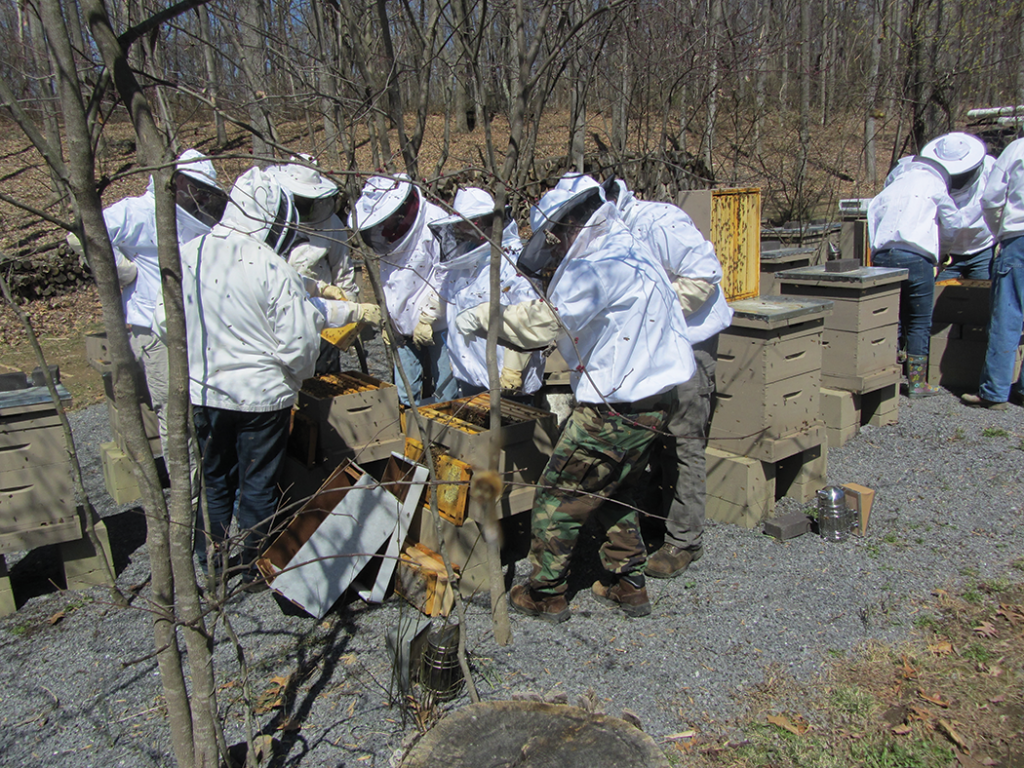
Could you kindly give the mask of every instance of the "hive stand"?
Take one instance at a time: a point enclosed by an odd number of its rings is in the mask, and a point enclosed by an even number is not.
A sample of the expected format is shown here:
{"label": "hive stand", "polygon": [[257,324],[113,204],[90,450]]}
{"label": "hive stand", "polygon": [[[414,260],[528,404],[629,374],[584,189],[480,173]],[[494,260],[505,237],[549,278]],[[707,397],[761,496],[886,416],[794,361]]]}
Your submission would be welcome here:
{"label": "hive stand", "polygon": [[831,302],[818,300],[752,299],[730,303],[735,313],[731,327],[720,333],[716,379],[718,392],[707,454],[707,492],[706,513],[711,519],[752,527],[773,513],[775,500],[786,494],[806,502],[824,482],[827,454],[825,426],[820,420],[821,337],[825,318],[831,310]]}
{"label": "hive stand", "polygon": [[895,423],[898,416],[898,385],[901,370],[896,362],[900,284],[907,277],[907,270],[872,267],[862,267],[842,272],[831,272],[823,265],[790,270],[778,274],[783,296],[826,299],[833,302],[833,312],[825,320],[823,334],[821,416],[826,426],[829,448],[837,448],[857,434],[861,426],[868,423],[879,425]]}

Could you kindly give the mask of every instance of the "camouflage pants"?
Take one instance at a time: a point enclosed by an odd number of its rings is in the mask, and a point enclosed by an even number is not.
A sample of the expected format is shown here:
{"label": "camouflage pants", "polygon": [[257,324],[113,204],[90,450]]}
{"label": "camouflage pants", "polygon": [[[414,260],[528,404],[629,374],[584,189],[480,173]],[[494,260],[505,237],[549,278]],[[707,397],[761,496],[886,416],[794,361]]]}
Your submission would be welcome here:
{"label": "camouflage pants", "polygon": [[530,584],[535,590],[552,594],[565,593],[569,561],[581,528],[595,510],[607,536],[600,553],[602,564],[609,572],[627,574],[641,571],[646,561],[646,551],[639,527],[637,510],[622,504],[603,502],[645,469],[654,443],[667,421],[666,404],[659,402],[647,407],[661,409],[614,415],[592,406],[580,405],[573,411],[546,467],[532,512],[532,540],[529,559],[534,569]]}

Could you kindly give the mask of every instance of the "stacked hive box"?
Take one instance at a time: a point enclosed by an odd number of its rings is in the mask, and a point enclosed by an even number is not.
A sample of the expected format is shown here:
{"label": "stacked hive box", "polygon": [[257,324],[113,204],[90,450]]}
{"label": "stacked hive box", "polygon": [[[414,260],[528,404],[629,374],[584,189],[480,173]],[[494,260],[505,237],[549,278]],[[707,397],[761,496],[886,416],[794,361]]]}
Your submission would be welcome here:
{"label": "stacked hive box", "polygon": [[397,389],[392,384],[359,372],[347,372],[310,379],[304,382],[298,396],[283,484],[292,502],[304,499],[313,493],[343,461],[352,460],[364,465],[386,459],[394,452],[403,452],[405,442],[400,423]]}
{"label": "stacked hive box", "polygon": [[785,271],[778,275],[782,293],[786,296],[827,299],[833,302],[833,312],[825,321],[823,332],[821,414],[827,428],[829,448],[839,447],[856,434],[863,423],[887,424],[896,422],[898,414],[898,386],[900,371],[896,361],[900,283],[906,278],[907,270],[863,267],[843,272],[828,272],[826,265]]}
{"label": "stacked hive box", "polygon": [[[76,503],[69,456],[58,413],[46,386],[29,387],[27,379],[23,387],[0,392],[0,616],[12,612],[15,606],[4,559],[7,553],[32,549],[43,545],[73,542],[75,546],[63,547],[68,588],[75,589],[106,581],[105,570],[89,543],[82,540],[82,523]],[[59,383],[57,389],[62,400],[70,401],[70,393]],[[105,531],[101,522],[96,522],[97,532],[107,548]]]}
{"label": "stacked hive box", "polygon": [[787,494],[805,502],[824,484],[826,460],[825,429],[819,417],[822,329],[831,305],[829,301],[749,299],[730,304],[735,313],[732,326],[720,334],[716,376],[718,392],[707,455],[707,515],[713,519],[752,527],[773,512],[775,499]]}
{"label": "stacked hive box", "polygon": [[[556,416],[550,412],[506,400],[501,400],[501,450],[498,469],[503,477],[505,491],[499,503],[498,513],[507,537],[528,523],[526,513],[532,509],[536,486],[551,454],[556,437]],[[486,393],[477,396],[418,408],[423,433],[414,420],[406,413],[406,431],[412,447],[422,454],[424,444],[430,451],[438,473],[447,475],[446,466],[462,472],[458,477],[444,477],[464,484],[439,486],[439,496],[445,494],[447,486],[452,494],[469,481],[473,469],[486,464],[490,441],[489,422],[490,396]],[[464,509],[459,513],[442,515],[441,534],[453,562],[461,567],[460,589],[467,594],[487,586],[486,548],[480,523]],[[432,519],[425,514],[413,526],[413,533],[429,550],[440,551],[440,542]],[[457,461],[456,465],[440,460],[440,453]],[[412,457],[422,461],[422,455]]]}

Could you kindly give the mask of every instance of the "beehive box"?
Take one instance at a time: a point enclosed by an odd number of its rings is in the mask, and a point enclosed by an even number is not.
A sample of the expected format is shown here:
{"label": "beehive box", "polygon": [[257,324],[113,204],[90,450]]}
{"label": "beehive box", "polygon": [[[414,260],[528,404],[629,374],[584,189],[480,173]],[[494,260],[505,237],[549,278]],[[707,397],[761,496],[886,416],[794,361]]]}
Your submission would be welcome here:
{"label": "beehive box", "polygon": [[820,444],[824,439],[824,428],[820,420],[821,342],[823,320],[829,309],[829,303],[816,300],[765,300],[759,299],[733,303],[734,317],[732,326],[720,334],[716,377],[718,393],[709,442],[712,447],[734,454],[772,462]]}
{"label": "beehive box", "polygon": [[[70,464],[58,415],[45,386],[0,393],[0,553],[26,550],[46,544],[55,544],[79,538],[82,532],[76,505]],[[70,395],[62,385],[58,385],[58,393],[70,403]]]}
{"label": "beehive box", "polygon": [[990,281],[982,280],[963,280],[955,279],[938,282],[935,286],[933,312],[932,317],[933,323],[943,325],[951,324],[983,326],[987,328],[991,312],[990,303]]}
{"label": "beehive box", "polygon": [[365,463],[388,458],[393,451],[402,452],[404,444],[400,421],[397,389],[391,384],[358,372],[347,372],[305,380],[298,396],[298,412],[306,419],[316,424],[316,463],[325,462],[335,465],[346,458]]}
{"label": "beehive box", "polygon": [[[162,456],[162,447],[159,435],[159,424],[156,414],[146,403],[141,403],[140,408],[144,431],[152,454],[154,458]],[[108,398],[106,402],[111,432],[118,447],[122,452],[127,452],[126,442],[121,425],[120,414],[113,399]]]}
{"label": "beehive box", "polygon": [[[928,365],[928,382],[955,390],[976,391],[980,383],[980,378],[987,351],[987,325],[934,323],[932,329]],[[1017,380],[1024,355],[1024,336],[1019,345],[1012,381]]]}
{"label": "beehive box", "polygon": [[[557,436],[556,416],[550,412],[508,400],[501,399],[501,448],[498,470],[503,476],[505,488],[501,511],[505,515],[527,511],[532,508],[534,485],[538,482],[550,456]],[[425,434],[421,436],[414,420],[406,417],[406,432],[410,438],[477,468],[486,466],[489,447],[489,419],[490,399],[489,392],[472,397],[421,407],[417,410],[423,418]]]}
{"label": "beehive box", "polygon": [[782,295],[832,301],[832,312],[824,321],[822,360],[822,382],[824,386],[859,393],[879,388],[898,380],[898,371],[895,367],[897,340],[900,284],[906,277],[906,270],[870,267],[862,267],[844,272],[827,272],[824,265],[784,271],[778,275]]}
{"label": "beehive box", "polygon": [[737,188],[710,190],[684,190],[677,195],[677,203],[691,218],[702,235],[714,245],[715,251],[723,269],[722,290],[727,300],[732,301],[759,296],[761,235],[760,212],[760,188]]}

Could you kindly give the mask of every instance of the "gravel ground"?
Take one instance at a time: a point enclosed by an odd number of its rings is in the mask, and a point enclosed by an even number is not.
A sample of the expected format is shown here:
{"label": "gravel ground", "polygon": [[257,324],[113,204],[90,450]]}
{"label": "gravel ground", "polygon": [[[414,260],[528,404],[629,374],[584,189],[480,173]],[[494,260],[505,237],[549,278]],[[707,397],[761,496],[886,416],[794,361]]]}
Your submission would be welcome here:
{"label": "gravel ground", "polygon": [[[631,709],[655,739],[689,728],[720,731],[745,710],[743,691],[782,671],[800,680],[813,681],[835,657],[871,640],[894,642],[906,638],[930,593],[975,579],[1005,576],[1024,550],[1021,504],[1024,497],[1024,408],[995,412],[963,408],[951,394],[912,403],[902,398],[898,425],[864,429],[859,436],[827,456],[831,482],[859,482],[878,491],[868,537],[832,545],[811,534],[781,544],[757,531],[709,523],[704,558],[681,578],[649,583],[655,610],[650,617],[632,621],[598,604],[588,592],[594,561],[592,540],[577,568],[571,620],[559,627],[513,615],[514,644],[501,649],[490,639],[487,601],[477,598],[468,605],[468,638],[482,698],[501,699],[527,692],[566,694],[571,703],[591,689],[608,713]],[[104,491],[97,447],[110,436],[103,406],[81,410],[72,417],[90,491],[110,529],[121,588],[139,588],[133,610],[112,609],[102,588],[75,594],[54,589],[63,580],[55,547],[7,558],[21,610],[0,620],[0,722],[1,764],[23,766],[171,766],[168,735],[145,603],[149,570],[141,510],[114,506]],[[415,728],[411,716],[389,702],[390,666],[384,650],[384,632],[411,610],[398,598],[373,608],[357,602],[335,610],[324,622],[283,610],[271,594],[241,594],[228,604],[229,617],[248,651],[256,693],[272,688],[272,677],[294,674],[294,693],[282,708],[259,715],[259,726],[276,737],[282,766],[388,766]],[[235,655],[218,625],[216,662],[228,744],[242,741],[243,728]],[[798,511],[803,505],[784,498],[778,508]],[[65,618],[51,625],[50,618],[62,610]]]}

